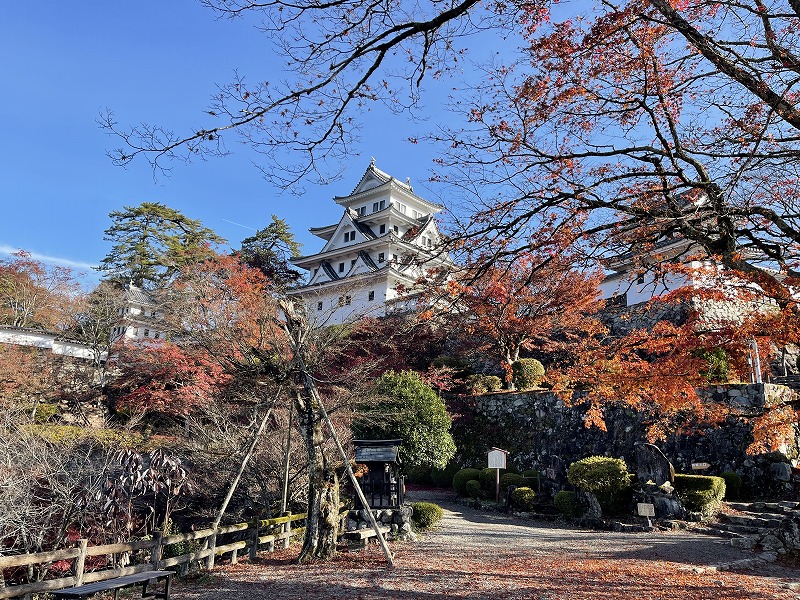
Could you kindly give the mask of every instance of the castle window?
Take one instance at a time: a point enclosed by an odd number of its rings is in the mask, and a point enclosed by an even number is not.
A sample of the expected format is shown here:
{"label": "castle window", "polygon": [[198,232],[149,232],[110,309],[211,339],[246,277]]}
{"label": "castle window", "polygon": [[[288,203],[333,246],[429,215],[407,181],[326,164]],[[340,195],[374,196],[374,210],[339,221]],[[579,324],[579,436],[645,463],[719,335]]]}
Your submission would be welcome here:
{"label": "castle window", "polygon": [[341,262],[339,265],[338,271],[341,273],[342,272],[344,272],[345,264],[344,262]]}
{"label": "castle window", "polygon": [[399,233],[399,229],[398,226],[393,226],[393,230],[395,234],[397,234]]}
{"label": "castle window", "polygon": [[357,212],[359,216],[364,216],[366,213],[366,206],[362,206],[357,209]]}
{"label": "castle window", "polygon": [[385,260],[385,254],[383,253],[379,253],[378,256],[378,261],[379,263],[383,263]]}
{"label": "castle window", "polygon": [[351,305],[351,296],[347,295],[349,296],[345,296],[345,305]]}
{"label": "castle window", "polygon": [[370,301],[374,301],[375,296],[375,292],[374,291],[370,291],[368,294],[368,300]]}
{"label": "castle window", "polygon": [[379,204],[378,202],[374,202],[372,208],[372,212],[376,212],[380,209],[378,209]]}
{"label": "castle window", "polygon": [[323,302],[319,301],[317,304],[317,311],[322,311],[323,307]]}
{"label": "castle window", "polygon": [[644,274],[639,274],[636,281],[637,284],[642,285],[645,283],[645,278]]}
{"label": "castle window", "polygon": [[352,232],[345,232],[345,234],[344,238],[345,242],[354,241],[355,239],[355,235],[356,235],[355,231],[350,231]]}
{"label": "castle window", "polygon": [[356,263],[356,259],[352,259],[351,262],[351,267],[353,267]]}
{"label": "castle window", "polygon": [[144,332],[144,337],[149,337],[150,331],[149,329],[145,329]]}
{"label": "castle window", "polygon": [[379,233],[381,234],[385,234],[386,230],[386,226],[385,224],[381,224],[379,229]]}
{"label": "castle window", "polygon": [[159,332],[155,332],[154,337],[154,339],[159,339],[160,335]]}

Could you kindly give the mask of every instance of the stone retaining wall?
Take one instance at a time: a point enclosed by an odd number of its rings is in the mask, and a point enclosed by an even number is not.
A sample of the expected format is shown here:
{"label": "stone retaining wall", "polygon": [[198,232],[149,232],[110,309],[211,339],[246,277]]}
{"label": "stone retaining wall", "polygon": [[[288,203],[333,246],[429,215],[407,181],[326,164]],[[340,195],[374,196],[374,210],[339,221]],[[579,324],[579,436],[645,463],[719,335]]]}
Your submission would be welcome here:
{"label": "stone retaining wall", "polygon": [[[561,478],[569,464],[586,456],[603,455],[624,458],[631,468],[635,467],[634,443],[646,440],[646,430],[654,415],[624,406],[610,407],[605,414],[607,431],[583,426],[585,406],[566,407],[561,398],[550,392],[492,394],[476,397],[473,414],[464,415],[453,429],[465,464],[485,466],[487,448],[494,446],[508,450],[510,461],[519,468],[551,469],[551,474]],[[752,428],[747,419],[797,399],[795,393],[782,386],[767,384],[742,384],[713,387],[707,393],[711,399],[728,401],[735,409],[722,426],[692,428],[694,432],[671,436],[656,443],[679,472],[692,474],[691,463],[708,462],[711,466],[704,474],[717,474],[728,470],[738,472],[744,481],[744,493],[766,497],[782,495],[791,487],[791,462],[800,458],[800,436],[796,435],[776,454],[749,456],[745,451],[752,441]]]}

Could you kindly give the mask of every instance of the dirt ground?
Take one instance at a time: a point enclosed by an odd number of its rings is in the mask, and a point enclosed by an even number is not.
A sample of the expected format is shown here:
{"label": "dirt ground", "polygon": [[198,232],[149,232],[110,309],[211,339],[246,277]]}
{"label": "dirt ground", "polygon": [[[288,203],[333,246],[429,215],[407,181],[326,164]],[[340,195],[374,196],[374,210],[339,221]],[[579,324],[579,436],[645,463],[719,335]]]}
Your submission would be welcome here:
{"label": "dirt ground", "polygon": [[749,552],[732,548],[726,540],[685,532],[623,534],[578,530],[547,523],[526,521],[495,513],[483,513],[451,502],[451,494],[429,492],[422,494],[446,508],[442,524],[415,543],[391,543],[397,568],[389,571],[380,549],[373,544],[366,551],[343,552],[334,560],[326,564],[297,565],[292,562],[300,547],[266,555],[253,564],[223,565],[203,579],[178,583],[172,597],[177,600],[353,599],[443,600],[452,598],[557,599],[623,598],[692,600],[697,599],[797,599],[800,594],[787,588],[800,585],[800,571],[781,564],[763,564],[749,572],[718,571],[712,567],[754,556]]}

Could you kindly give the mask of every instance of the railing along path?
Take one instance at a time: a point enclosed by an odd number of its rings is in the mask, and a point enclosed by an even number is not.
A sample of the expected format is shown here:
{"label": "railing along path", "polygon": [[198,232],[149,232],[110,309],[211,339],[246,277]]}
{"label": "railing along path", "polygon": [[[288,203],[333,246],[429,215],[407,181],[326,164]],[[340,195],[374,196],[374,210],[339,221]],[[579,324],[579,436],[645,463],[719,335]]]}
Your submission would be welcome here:
{"label": "railing along path", "polygon": [[[181,574],[185,574],[193,563],[201,563],[208,569],[213,568],[217,556],[230,554],[231,563],[236,563],[244,553],[253,561],[259,551],[273,552],[276,542],[281,542],[284,548],[288,547],[292,537],[304,535],[305,526],[294,526],[300,521],[305,521],[306,513],[300,513],[276,518],[205,529],[182,534],[164,535],[158,532],[154,533],[152,539],[94,546],[89,546],[86,539],[78,540],[76,547],[40,553],[0,556],[0,600],[19,597],[152,570],[159,570],[177,566]],[[55,561],[72,561],[71,576],[19,584],[6,585],[3,571],[40,564],[46,568]],[[187,542],[196,542],[198,549],[181,555],[164,558],[165,548]],[[118,567],[118,555],[130,556],[143,551],[146,557],[135,565]],[[112,566],[96,570],[87,570],[87,558],[107,556],[106,564]]]}

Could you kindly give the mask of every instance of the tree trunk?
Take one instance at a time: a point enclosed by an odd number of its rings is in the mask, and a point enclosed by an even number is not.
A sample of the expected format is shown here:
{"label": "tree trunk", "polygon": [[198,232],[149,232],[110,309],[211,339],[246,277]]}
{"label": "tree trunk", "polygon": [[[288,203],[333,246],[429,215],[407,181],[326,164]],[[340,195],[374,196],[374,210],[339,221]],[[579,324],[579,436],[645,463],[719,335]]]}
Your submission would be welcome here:
{"label": "tree trunk", "polygon": [[339,494],[339,481],[335,470],[323,451],[324,434],[324,424],[311,395],[297,395],[296,406],[300,427],[307,451],[309,474],[308,506],[304,544],[297,562],[331,558],[335,555],[338,532]]}

